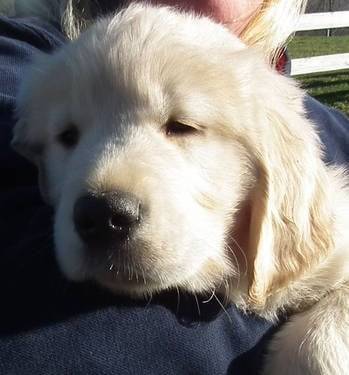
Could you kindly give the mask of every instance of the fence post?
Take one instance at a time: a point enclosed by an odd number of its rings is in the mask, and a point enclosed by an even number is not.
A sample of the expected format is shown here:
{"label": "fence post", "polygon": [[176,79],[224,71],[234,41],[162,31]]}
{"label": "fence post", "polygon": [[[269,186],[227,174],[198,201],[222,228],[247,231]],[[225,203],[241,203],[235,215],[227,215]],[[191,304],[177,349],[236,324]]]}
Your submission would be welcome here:
{"label": "fence post", "polygon": [[[329,0],[329,12],[332,12],[333,10],[333,0]],[[327,31],[327,37],[331,37],[332,35],[332,29],[328,28]]]}

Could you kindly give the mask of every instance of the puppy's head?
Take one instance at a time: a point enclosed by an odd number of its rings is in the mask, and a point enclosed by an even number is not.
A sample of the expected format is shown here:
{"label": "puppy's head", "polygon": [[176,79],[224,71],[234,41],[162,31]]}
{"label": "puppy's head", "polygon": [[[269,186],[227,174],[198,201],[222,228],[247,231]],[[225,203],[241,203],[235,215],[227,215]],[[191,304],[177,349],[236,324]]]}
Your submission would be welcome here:
{"label": "puppy's head", "polygon": [[[13,143],[16,148],[39,166],[41,189],[47,201],[56,206],[55,235],[57,259],[64,273],[71,279],[92,278],[112,289],[135,294],[149,293],[166,288],[181,287],[191,291],[210,290],[237,276],[243,258],[247,257],[249,271],[245,287],[252,300],[263,301],[274,286],[283,284],[279,274],[286,271],[295,276],[312,259],[312,250],[307,247],[315,229],[309,224],[316,192],[316,172],[304,170],[303,163],[317,164],[317,141],[313,136],[309,124],[302,119],[300,93],[289,82],[273,73],[255,54],[248,50],[224,28],[206,19],[177,13],[169,9],[137,5],[130,7],[114,17],[100,21],[77,40],[52,56],[40,56],[21,86],[18,102],[18,118]],[[233,251],[237,240],[243,254]],[[292,266],[284,258],[286,251]]]}

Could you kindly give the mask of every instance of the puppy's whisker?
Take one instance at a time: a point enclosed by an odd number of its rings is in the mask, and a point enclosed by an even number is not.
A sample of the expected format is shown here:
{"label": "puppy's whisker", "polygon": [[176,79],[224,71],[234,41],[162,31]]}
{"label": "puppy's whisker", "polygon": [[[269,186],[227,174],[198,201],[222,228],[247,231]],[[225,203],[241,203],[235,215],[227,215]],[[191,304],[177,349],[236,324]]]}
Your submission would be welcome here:
{"label": "puppy's whisker", "polygon": [[211,296],[206,300],[202,301],[202,303],[206,303],[205,304],[210,302],[214,297],[215,293],[215,290],[213,290]]}
{"label": "puppy's whisker", "polygon": [[149,307],[150,303],[151,304],[153,296],[151,292],[148,292],[147,296],[148,298],[147,304],[146,304],[145,308]]}
{"label": "puppy's whisker", "polygon": [[131,263],[129,267],[130,269],[130,275],[132,281],[133,279],[135,270],[134,267],[132,267]]}
{"label": "puppy's whisker", "polygon": [[178,286],[176,286],[177,295],[177,299],[176,314],[180,313],[179,312],[180,302],[180,291]]}
{"label": "puppy's whisker", "polygon": [[118,257],[116,258],[118,258],[117,262],[118,266],[118,271],[119,273],[120,266],[121,262],[120,264],[121,258],[120,251],[118,251]]}
{"label": "puppy's whisker", "polygon": [[196,294],[194,292],[194,299],[195,299],[198,312],[199,317],[201,316],[201,312],[199,302]]}
{"label": "puppy's whisker", "polygon": [[123,274],[127,275],[126,274],[127,266],[124,258],[123,263]]}
{"label": "puppy's whisker", "polygon": [[223,284],[225,279],[224,270],[221,270],[219,275],[217,274],[215,275],[218,280],[219,280],[219,283],[216,285],[215,289],[221,289],[222,284]]}
{"label": "puppy's whisker", "polygon": [[229,301],[229,299],[231,295],[231,283],[226,279],[225,278],[224,285],[225,292],[224,295],[224,304],[227,304]]}
{"label": "puppy's whisker", "polygon": [[223,311],[226,315],[230,323],[233,324],[232,320],[228,312],[222,303],[216,295],[217,294],[213,293],[213,296]]}
{"label": "puppy's whisker", "polygon": [[127,263],[128,275],[128,279],[130,282],[132,278],[131,277],[131,269],[129,263]]}
{"label": "puppy's whisker", "polygon": [[119,265],[116,269],[116,272],[114,272],[115,277],[118,277],[120,269],[119,270]]}

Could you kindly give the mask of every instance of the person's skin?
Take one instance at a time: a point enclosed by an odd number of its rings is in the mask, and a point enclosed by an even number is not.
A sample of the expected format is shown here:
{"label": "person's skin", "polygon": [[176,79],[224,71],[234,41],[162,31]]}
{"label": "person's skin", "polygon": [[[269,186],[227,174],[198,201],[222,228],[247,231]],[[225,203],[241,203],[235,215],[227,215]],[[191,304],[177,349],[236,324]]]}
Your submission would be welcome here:
{"label": "person's skin", "polygon": [[243,31],[245,27],[255,14],[260,8],[264,0],[188,0],[152,0],[151,3],[161,4],[182,7],[180,8],[193,10],[198,13],[210,16],[217,21],[226,25],[234,34],[238,35]]}

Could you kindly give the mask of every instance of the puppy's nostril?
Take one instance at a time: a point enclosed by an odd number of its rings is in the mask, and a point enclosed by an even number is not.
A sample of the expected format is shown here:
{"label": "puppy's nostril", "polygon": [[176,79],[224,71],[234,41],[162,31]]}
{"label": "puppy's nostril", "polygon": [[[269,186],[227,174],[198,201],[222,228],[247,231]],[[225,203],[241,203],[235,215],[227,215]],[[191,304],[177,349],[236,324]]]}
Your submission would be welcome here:
{"label": "puppy's nostril", "polygon": [[127,230],[130,226],[131,223],[124,217],[119,215],[113,215],[109,220],[109,227],[116,231],[122,231]]}
{"label": "puppy's nostril", "polygon": [[92,234],[96,229],[96,223],[92,220],[94,219],[87,217],[85,217],[81,219],[79,224],[80,230],[81,231],[85,232],[87,234]]}

